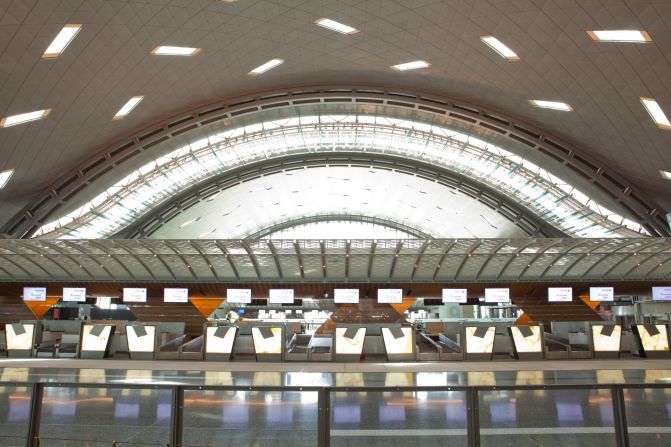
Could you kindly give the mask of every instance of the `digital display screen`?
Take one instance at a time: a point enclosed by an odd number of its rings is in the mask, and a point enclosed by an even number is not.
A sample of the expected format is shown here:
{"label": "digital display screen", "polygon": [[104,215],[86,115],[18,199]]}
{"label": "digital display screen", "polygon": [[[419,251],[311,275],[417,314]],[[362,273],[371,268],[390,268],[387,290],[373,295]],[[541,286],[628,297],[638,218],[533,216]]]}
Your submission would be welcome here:
{"label": "digital display screen", "polygon": [[541,336],[541,331],[539,326],[511,326],[510,328],[515,347],[518,353],[542,353],[543,350]]}
{"label": "digital display screen", "polygon": [[341,304],[354,304],[359,303],[359,289],[334,289],[334,303]]}
{"label": "digital display screen", "polygon": [[365,341],[366,328],[349,327],[351,328],[335,328],[335,334],[336,354],[355,354],[360,355],[363,349],[364,339]]}
{"label": "digital display screen", "polygon": [[591,327],[593,344],[594,346],[594,351],[603,352],[619,352],[622,330],[621,325],[592,325]]}
{"label": "digital display screen", "polygon": [[62,300],[65,302],[86,302],[86,288],[63,288],[63,293]]}
{"label": "digital display screen", "polygon": [[108,345],[108,342],[110,338],[112,326],[108,325],[84,325],[82,329],[82,340],[81,351],[105,351]]}
{"label": "digital display screen", "polygon": [[146,302],[147,295],[146,288],[123,288],[123,302]]}
{"label": "digital display screen", "polygon": [[164,303],[188,303],[189,294],[188,293],[188,288],[164,288]]}
{"label": "digital display screen", "polygon": [[471,354],[478,353],[492,353],[493,349],[495,334],[495,326],[488,327],[484,326],[475,327],[471,326],[465,327],[466,337],[466,352]]}
{"label": "digital display screen", "polygon": [[129,352],[153,352],[154,348],[156,331],[156,327],[147,325],[147,326],[136,325],[132,326],[126,326],[126,330]]}
{"label": "digital display screen", "polygon": [[671,287],[652,287],[652,297],[654,301],[671,301]]}
{"label": "digital display screen", "polygon": [[46,287],[23,287],[23,301],[46,301]]}
{"label": "digital display screen", "polygon": [[278,327],[252,327],[252,336],[256,354],[282,354],[282,330]]}
{"label": "digital display screen", "polygon": [[467,303],[467,289],[442,289],[442,303]]}
{"label": "digital display screen", "polygon": [[589,298],[590,296],[590,301],[594,302],[607,301],[614,301],[614,287],[590,287],[590,291]]}
{"label": "digital display screen", "polygon": [[403,302],[403,289],[378,289],[377,302],[379,303],[394,304],[398,304]]}
{"label": "digital display screen", "polygon": [[485,288],[485,302],[490,303],[506,303],[510,302],[510,296],[508,288]]}
{"label": "digital display screen", "polygon": [[412,335],[412,329],[408,327],[402,327],[400,328],[382,328],[383,341],[388,354],[412,354],[413,350]]}
{"label": "digital display screen", "polygon": [[572,302],[572,287],[552,287],[548,289],[548,302]]}
{"label": "digital display screen", "polygon": [[[230,303],[245,304],[251,304],[252,299],[251,294],[251,289],[227,289],[226,298],[226,302]],[[292,295],[292,303],[293,301],[293,293]]]}
{"label": "digital display screen", "polygon": [[217,327],[206,327],[206,353],[218,353],[231,354],[237,329],[238,328],[223,326]]}
{"label": "digital display screen", "polygon": [[269,289],[269,303],[274,304],[294,304],[294,289]]}

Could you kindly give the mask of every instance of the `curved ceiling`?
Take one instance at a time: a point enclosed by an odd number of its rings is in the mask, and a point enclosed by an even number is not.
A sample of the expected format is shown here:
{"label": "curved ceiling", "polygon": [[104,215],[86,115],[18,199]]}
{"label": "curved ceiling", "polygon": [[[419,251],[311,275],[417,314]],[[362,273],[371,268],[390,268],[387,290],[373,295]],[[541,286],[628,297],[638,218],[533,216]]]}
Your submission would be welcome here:
{"label": "curved ceiling", "polygon": [[[605,171],[621,182],[624,197],[634,191],[639,201],[671,207],[667,183],[657,172],[671,168],[671,132],[660,129],[650,119],[638,98],[654,97],[664,110],[671,111],[671,67],[665,55],[671,50],[670,5],[656,0],[592,2],[536,2],[469,0],[462,1],[393,3],[382,0],[340,3],[239,0],[233,3],[209,0],[147,2],[138,0],[118,1],[82,1],[21,0],[2,7],[0,21],[4,38],[0,42],[0,113],[3,117],[45,108],[52,110],[47,118],[29,124],[0,129],[1,169],[16,169],[13,178],[0,194],[5,222],[80,165],[128,136],[186,110],[193,110],[215,98],[239,97],[241,92],[270,91],[288,86],[325,84],[386,86],[388,90],[410,90],[460,98],[532,124],[570,144],[578,156],[593,161],[595,182]],[[592,42],[585,31],[597,29],[645,29],[654,42],[643,44],[613,44]],[[84,27],[59,59],[39,59],[55,35],[65,23],[84,23]],[[513,48],[522,60],[511,62],[500,57],[481,42],[479,37],[492,34]],[[203,48],[194,58],[159,57],[149,52],[161,44]],[[325,16],[352,25],[361,31],[349,37],[313,25],[315,19]],[[572,113],[531,108],[528,99],[560,100],[572,104]],[[144,100],[126,119],[111,119],[129,97],[143,94]],[[429,61],[432,66],[418,71],[396,72],[389,66],[418,59]],[[283,58],[285,63],[261,76],[249,77],[247,72],[272,58]],[[665,212],[653,206],[646,211],[661,217]]]}

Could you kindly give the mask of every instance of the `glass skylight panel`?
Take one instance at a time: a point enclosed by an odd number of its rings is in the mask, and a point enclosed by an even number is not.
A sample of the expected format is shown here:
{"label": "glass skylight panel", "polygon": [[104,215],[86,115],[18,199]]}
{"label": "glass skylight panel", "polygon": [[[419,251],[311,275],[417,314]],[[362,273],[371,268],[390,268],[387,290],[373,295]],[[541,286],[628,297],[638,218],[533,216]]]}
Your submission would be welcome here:
{"label": "glass skylight panel", "polygon": [[399,71],[405,71],[418,69],[425,68],[429,67],[431,64],[427,62],[422,60],[417,60],[419,61],[415,61],[394,65],[390,67],[393,69]]}
{"label": "glass skylight panel", "polygon": [[641,97],[640,99],[643,105],[648,113],[656,124],[661,128],[667,130],[671,130],[671,123],[666,115],[662,109],[659,105],[654,99]]}
{"label": "glass skylight panel", "polygon": [[573,108],[569,104],[562,102],[557,101],[537,100],[530,100],[529,102],[536,107],[549,109],[563,111],[573,111]]}
{"label": "glass skylight panel", "polygon": [[203,49],[199,48],[185,47],[173,46],[158,46],[152,50],[151,54],[162,56],[160,55],[169,56],[194,56],[200,53]]}
{"label": "glass skylight panel", "polygon": [[494,36],[483,36],[479,39],[495,51],[501,56],[508,60],[513,61],[521,60],[520,57],[511,49]]}
{"label": "glass skylight panel", "polygon": [[3,118],[0,122],[0,128],[9,127],[41,119],[47,116],[51,111],[51,109],[44,109],[31,112],[14,115]]}
{"label": "glass skylight panel", "polygon": [[143,100],[144,96],[134,96],[126,102],[122,108],[117,112],[113,118],[115,120],[121,119],[125,117]]}
{"label": "glass skylight panel", "polygon": [[64,52],[64,51],[81,29],[83,25],[79,24],[66,24],[54,39],[48,47],[42,57],[45,59],[54,59]]}
{"label": "glass skylight panel", "polygon": [[337,32],[342,34],[349,35],[355,34],[360,31],[352,27],[336,21],[326,18],[321,18],[313,22],[317,25]]}
{"label": "glass skylight panel", "polygon": [[283,59],[275,58],[265,63],[260,66],[255,68],[247,74],[251,76],[256,76],[266,72],[280,65],[285,62]]}
{"label": "glass skylight panel", "polygon": [[587,33],[592,40],[606,42],[640,43],[648,43],[653,41],[650,36],[646,31],[638,30],[595,30],[593,31],[587,31]]}
{"label": "glass skylight panel", "polygon": [[0,172],[0,189],[4,188],[14,173],[14,169],[11,169]]}

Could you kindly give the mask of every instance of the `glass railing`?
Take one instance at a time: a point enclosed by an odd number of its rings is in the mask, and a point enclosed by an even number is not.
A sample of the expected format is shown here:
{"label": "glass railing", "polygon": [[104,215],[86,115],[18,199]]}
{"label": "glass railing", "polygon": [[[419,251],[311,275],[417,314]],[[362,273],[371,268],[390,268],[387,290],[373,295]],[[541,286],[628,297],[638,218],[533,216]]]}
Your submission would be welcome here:
{"label": "glass railing", "polygon": [[[0,385],[0,446],[82,447],[87,446],[169,446],[173,447],[246,446],[294,447],[301,446],[373,446],[388,447],[393,445],[450,446],[541,446],[548,447],[572,445],[601,446],[648,446],[671,445],[671,387],[664,384],[610,385],[548,385],[526,384],[495,386],[490,384],[459,386],[418,386],[409,372],[410,386],[403,379],[404,373],[399,373],[382,387],[359,386],[352,376],[353,386],[274,386],[137,384],[55,383],[27,383],[5,382]],[[422,381],[430,382],[433,373],[428,373],[423,373]]]}

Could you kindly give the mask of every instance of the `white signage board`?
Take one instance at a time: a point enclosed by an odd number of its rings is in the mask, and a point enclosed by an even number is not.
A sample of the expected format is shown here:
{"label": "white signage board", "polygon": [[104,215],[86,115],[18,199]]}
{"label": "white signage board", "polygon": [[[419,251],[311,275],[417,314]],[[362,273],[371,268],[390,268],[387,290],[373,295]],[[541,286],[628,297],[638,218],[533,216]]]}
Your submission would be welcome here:
{"label": "white signage board", "polygon": [[146,288],[123,288],[123,302],[146,302],[146,298],[147,296],[146,292]]}
{"label": "white signage board", "polygon": [[548,290],[548,302],[572,302],[572,287],[549,287]]}
{"label": "white signage board", "polygon": [[46,301],[46,287],[23,287],[23,301]]}
{"label": "white signage board", "polygon": [[334,303],[347,304],[354,304],[359,303],[359,289],[334,289]]}
{"label": "white signage board", "polygon": [[164,288],[164,303],[188,303],[188,288]]}
{"label": "white signage board", "polygon": [[590,287],[590,301],[614,301],[614,287]]}
{"label": "white signage board", "polygon": [[[403,289],[378,289],[377,301],[378,303],[395,304],[399,304],[403,302]],[[358,291],[358,289],[354,289]]]}
{"label": "white signage board", "polygon": [[485,288],[485,302],[490,303],[506,303],[510,302],[510,294],[508,288]]}
{"label": "white signage board", "polygon": [[269,289],[269,304],[294,304],[294,289]]}
{"label": "white signage board", "polygon": [[442,289],[442,303],[467,303],[467,289]]}
{"label": "white signage board", "polygon": [[[226,302],[228,303],[247,304],[251,304],[251,289],[227,289],[226,296]],[[292,295],[292,303],[293,301],[293,293]]]}
{"label": "white signage board", "polygon": [[671,287],[652,287],[652,297],[654,301],[671,301]]}
{"label": "white signage board", "polygon": [[63,288],[63,296],[62,300],[65,302],[86,302],[86,288]]}

